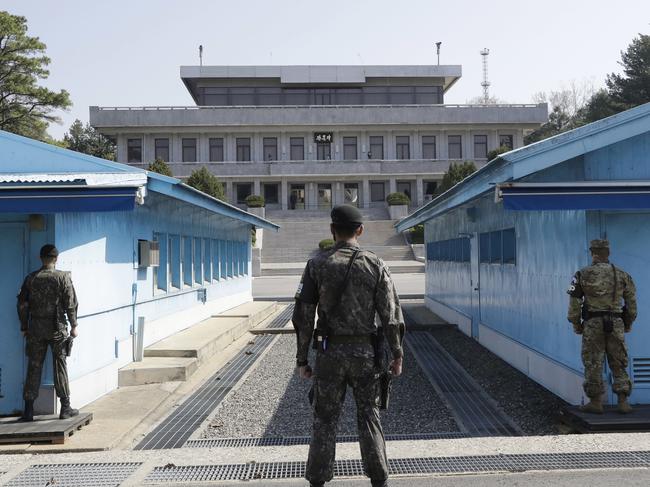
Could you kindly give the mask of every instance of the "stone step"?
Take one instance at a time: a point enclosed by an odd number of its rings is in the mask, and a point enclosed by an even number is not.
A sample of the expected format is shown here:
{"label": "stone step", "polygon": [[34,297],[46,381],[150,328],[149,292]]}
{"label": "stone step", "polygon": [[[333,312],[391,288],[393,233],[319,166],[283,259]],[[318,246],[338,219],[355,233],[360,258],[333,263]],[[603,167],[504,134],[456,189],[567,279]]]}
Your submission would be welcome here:
{"label": "stone step", "polygon": [[[273,276],[303,275],[302,274],[306,263],[298,263],[292,262],[290,263],[276,263],[262,264],[262,277]],[[385,262],[388,266],[391,274],[400,274],[423,273],[425,272],[425,265],[419,261],[391,262]]]}
{"label": "stone step", "polygon": [[144,350],[144,358],[142,362],[133,362],[118,371],[118,386],[126,386],[187,380],[200,365],[224,349],[248,331],[277,311],[277,303],[268,301],[256,301],[243,304],[212,317],[153,344]]}

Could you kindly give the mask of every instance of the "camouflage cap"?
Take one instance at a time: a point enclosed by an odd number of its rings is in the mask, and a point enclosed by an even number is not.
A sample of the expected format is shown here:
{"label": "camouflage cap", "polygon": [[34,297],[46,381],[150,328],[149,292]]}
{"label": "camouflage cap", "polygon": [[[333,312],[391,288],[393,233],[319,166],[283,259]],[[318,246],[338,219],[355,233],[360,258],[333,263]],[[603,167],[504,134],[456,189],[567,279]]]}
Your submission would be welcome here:
{"label": "camouflage cap", "polygon": [[332,223],[341,225],[352,226],[357,226],[363,224],[363,215],[357,208],[351,205],[344,204],[335,207],[332,209],[331,214]]}
{"label": "camouflage cap", "polygon": [[53,245],[51,244],[45,244],[40,250],[40,257],[42,258],[53,257],[58,257],[59,253],[58,249]]}
{"label": "camouflage cap", "polygon": [[609,241],[604,239],[594,239],[596,240],[591,240],[590,245],[590,250],[607,249],[609,249]]}

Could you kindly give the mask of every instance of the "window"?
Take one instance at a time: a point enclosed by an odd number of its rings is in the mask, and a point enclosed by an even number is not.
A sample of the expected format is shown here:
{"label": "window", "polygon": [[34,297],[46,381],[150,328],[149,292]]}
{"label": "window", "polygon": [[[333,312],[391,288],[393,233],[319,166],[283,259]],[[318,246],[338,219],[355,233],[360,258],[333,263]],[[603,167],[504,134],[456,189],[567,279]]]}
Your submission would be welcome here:
{"label": "window", "polygon": [[422,159],[436,159],[436,136],[422,136]]}
{"label": "window", "polygon": [[203,277],[202,270],[203,257],[202,246],[202,238],[194,238],[194,282],[201,285]]}
{"label": "window", "polygon": [[317,159],[320,160],[330,160],[331,158],[331,144],[329,143],[317,143]]}
{"label": "window", "polygon": [[411,200],[412,196],[411,195],[411,183],[407,181],[398,181],[396,187],[397,185],[397,192],[400,192],[404,194]]}
{"label": "window", "polygon": [[224,138],[209,138],[209,160],[212,162],[220,162],[225,160],[224,155]]}
{"label": "window", "polygon": [[167,235],[163,233],[157,233],[153,235],[153,240],[158,242],[160,256],[159,265],[155,270],[155,278],[154,291],[158,290],[167,291],[168,263],[168,242]]}
{"label": "window", "polygon": [[390,103],[394,105],[405,104],[414,104],[414,88],[407,86],[393,86],[388,88],[390,95]]}
{"label": "window", "polygon": [[284,88],[283,91],[286,105],[310,105],[310,90],[301,88]]}
{"label": "window", "polygon": [[500,135],[499,138],[499,143],[500,147],[503,146],[510,148],[508,149],[513,149],[513,135]]}
{"label": "window", "polygon": [[359,105],[363,104],[363,96],[361,88],[337,88],[336,91],[336,105]]}
{"label": "window", "polygon": [[343,156],[344,160],[355,160],[358,158],[357,151],[357,137],[343,137]]}
{"label": "window", "polygon": [[483,159],[487,158],[487,135],[474,135],[474,158]]}
{"label": "window", "polygon": [[238,204],[242,204],[246,203],[246,198],[252,194],[252,183],[236,183],[236,190],[237,200],[236,200]]}
{"label": "window", "polygon": [[236,106],[244,106],[255,105],[255,89],[248,87],[234,87],[229,89],[230,97],[230,104]]}
{"label": "window", "polygon": [[383,202],[385,199],[385,182],[370,182],[371,198],[371,202]]}
{"label": "window", "polygon": [[490,263],[502,263],[502,231],[495,231],[490,233]]}
{"label": "window", "polygon": [[204,280],[208,282],[212,281],[212,250],[211,243],[210,239],[204,239],[204,245],[203,243],[204,253]]}
{"label": "window", "polygon": [[279,87],[258,87],[257,90],[257,104],[269,106],[282,104],[282,89]]}
{"label": "window", "polygon": [[224,106],[228,105],[228,88],[206,87],[202,89],[203,93],[202,98],[202,104],[208,106]]}
{"label": "window", "polygon": [[331,90],[327,89],[314,89],[314,103],[317,105],[331,105],[333,96],[332,95]]}
{"label": "window", "polygon": [[516,264],[516,241],[515,228],[510,228],[512,229],[503,230],[502,244],[503,246],[503,264]]}
{"label": "window", "polygon": [[470,262],[471,254],[471,246],[469,238],[463,237],[443,241],[431,242],[427,244],[427,260],[431,261],[450,262],[456,262],[460,263],[465,262]]}
{"label": "window", "polygon": [[279,200],[278,195],[279,191],[278,188],[278,184],[274,183],[263,183],[263,194],[266,204],[278,204]]}
{"label": "window", "polygon": [[489,233],[481,233],[479,238],[480,242],[480,248],[479,246],[480,255],[480,259],[479,259],[481,263],[490,263],[490,237]]}
{"label": "window", "polygon": [[172,235],[169,237],[170,253],[171,285],[174,288],[179,289],[182,287],[181,264],[181,239],[179,235]]}
{"label": "window", "polygon": [[247,137],[242,138],[236,138],[236,161],[251,161],[251,139]]}
{"label": "window", "polygon": [[387,91],[385,87],[365,86],[367,87],[363,87],[364,99],[365,104],[376,105],[381,105],[389,103],[389,96]]}
{"label": "window", "polygon": [[193,286],[193,247],[192,243],[193,241],[191,237],[183,237],[182,259],[183,275],[183,281],[185,285],[189,286]]}
{"label": "window", "polygon": [[182,162],[197,162],[197,157],[196,138],[182,138]]}
{"label": "window", "polygon": [[409,136],[396,136],[396,159],[401,160],[410,159],[410,143]]}
{"label": "window", "polygon": [[290,137],[290,160],[305,160],[304,153],[304,137]]}
{"label": "window", "polygon": [[437,182],[433,181],[423,181],[423,184],[424,188],[423,192],[425,196],[432,196],[435,194],[437,187]]}
{"label": "window", "polygon": [[127,163],[137,163],[142,162],[142,140],[138,138],[132,139],[127,139]]}
{"label": "window", "polygon": [[263,137],[263,148],[264,160],[269,161],[273,161],[278,160],[277,139],[276,137]]}
{"label": "window", "polygon": [[438,104],[442,103],[441,87],[437,86],[416,86],[415,89],[415,104]]}
{"label": "window", "polygon": [[217,240],[212,240],[211,244],[212,246],[212,280],[216,281],[220,280],[221,276],[220,262],[219,241]]}
{"label": "window", "polygon": [[169,138],[156,138],[154,142],[155,149],[154,154],[155,159],[159,159],[168,162],[169,160]]}
{"label": "window", "polygon": [[380,160],[385,158],[384,157],[383,136],[370,136],[369,141],[369,146],[368,159],[376,159]]}
{"label": "window", "polygon": [[463,157],[462,152],[462,137],[459,135],[448,135],[448,159],[460,159]]}

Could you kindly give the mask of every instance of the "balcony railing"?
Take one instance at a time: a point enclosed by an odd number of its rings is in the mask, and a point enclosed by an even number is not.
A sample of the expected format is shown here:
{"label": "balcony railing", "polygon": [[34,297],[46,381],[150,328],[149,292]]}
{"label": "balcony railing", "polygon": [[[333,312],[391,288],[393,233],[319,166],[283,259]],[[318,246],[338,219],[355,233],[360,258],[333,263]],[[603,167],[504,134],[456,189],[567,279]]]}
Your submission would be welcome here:
{"label": "balcony railing", "polygon": [[169,110],[194,110],[217,109],[248,109],[285,108],[301,108],[316,109],[325,107],[328,108],[372,108],[385,107],[400,108],[429,107],[452,108],[537,108],[546,104],[380,104],[376,105],[368,104],[360,104],[358,105],[227,105],[181,106],[138,106],[128,107],[124,106],[106,107],[91,106],[90,110],[107,111],[146,111]]}

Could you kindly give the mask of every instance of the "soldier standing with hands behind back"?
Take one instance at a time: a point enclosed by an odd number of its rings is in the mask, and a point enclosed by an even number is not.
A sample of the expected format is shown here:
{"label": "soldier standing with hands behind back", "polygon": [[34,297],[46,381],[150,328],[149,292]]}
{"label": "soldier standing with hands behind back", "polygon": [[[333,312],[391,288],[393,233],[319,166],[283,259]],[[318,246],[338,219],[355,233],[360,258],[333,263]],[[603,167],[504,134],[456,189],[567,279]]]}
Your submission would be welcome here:
{"label": "soldier standing with hands behind back", "polygon": [[71,327],[70,337],[74,338],[78,335],[77,328],[77,299],[69,273],[54,269],[59,255],[55,245],[48,244],[42,247],[40,253],[42,267],[26,277],[20,291],[17,306],[22,331],[26,338],[26,352],[28,359],[27,377],[25,381],[23,395],[25,403],[22,421],[34,421],[34,401],[38,397],[44,360],[49,346],[52,352],[54,371],[54,384],[57,395],[61,402],[60,419],[66,419],[78,415],[78,410],[71,408],[66,358],[71,342],[68,333],[66,315]]}
{"label": "soldier standing with hands behind back", "polygon": [[[308,363],[308,351],[313,333],[316,362],[313,374],[313,428],[306,473],[312,487],[319,487],[333,478],[337,426],[347,387],[352,387],[357,406],[357,421],[364,472],[371,480],[373,487],[387,487],[388,469],[384,437],[379,415],[382,387],[385,399],[389,377],[382,363],[384,336],[391,351],[390,373],[394,376],[401,375],[403,354],[401,345],[405,327],[397,293],[385,264],[374,253],[360,249],[357,239],[363,233],[362,216],[358,209],[350,205],[340,205],[331,211],[332,222],[330,229],[336,242],[333,248],[322,252],[307,263],[296,297],[296,303],[292,319],[297,335],[297,363],[299,376],[306,379],[312,377],[312,370]],[[318,305],[318,323],[314,333],[314,319]],[[375,325],[375,313],[379,317],[381,329]]]}
{"label": "soldier standing with hands behind back", "polygon": [[[568,320],[573,323],[574,331],[582,336],[582,356],[585,378],[583,388],[591,401],[580,409],[585,412],[603,414],[602,396],[605,392],[603,381],[603,366],[605,355],[614,378],[613,390],[618,396],[618,411],[623,414],[630,413],[632,409],[627,401],[631,391],[631,382],[627,372],[628,358],[624,334],[630,331],[637,314],[636,292],[634,283],[629,274],[617,268],[609,262],[609,242],[605,240],[591,240],[590,247],[593,263],[577,272],[568,291],[570,297]],[[626,305],[621,305],[622,299]]]}

